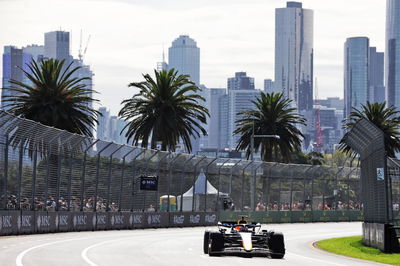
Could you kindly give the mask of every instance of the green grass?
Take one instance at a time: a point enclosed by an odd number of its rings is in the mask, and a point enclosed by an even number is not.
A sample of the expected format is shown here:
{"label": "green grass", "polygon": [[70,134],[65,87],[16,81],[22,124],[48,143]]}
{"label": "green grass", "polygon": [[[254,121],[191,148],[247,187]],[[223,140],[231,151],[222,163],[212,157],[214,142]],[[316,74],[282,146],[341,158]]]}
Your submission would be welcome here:
{"label": "green grass", "polygon": [[361,241],[363,237],[359,236],[353,237],[337,238],[325,240],[317,242],[317,247],[323,250],[337,254],[346,256],[388,264],[395,265],[400,265],[400,254],[387,254],[383,253],[378,249],[373,248],[364,246]]}

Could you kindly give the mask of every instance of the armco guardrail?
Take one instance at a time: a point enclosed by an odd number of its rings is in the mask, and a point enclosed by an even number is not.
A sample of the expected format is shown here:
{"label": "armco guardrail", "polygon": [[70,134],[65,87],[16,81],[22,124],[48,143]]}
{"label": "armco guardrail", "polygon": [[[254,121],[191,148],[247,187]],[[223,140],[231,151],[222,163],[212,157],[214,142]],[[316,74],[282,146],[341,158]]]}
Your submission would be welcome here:
{"label": "armco guardrail", "polygon": [[241,216],[247,216],[250,221],[265,223],[296,223],[319,222],[338,222],[359,221],[363,221],[363,215],[362,211],[358,210],[328,210],[322,211],[318,210],[308,211],[291,211],[249,211],[239,212],[225,211],[220,213],[220,220],[237,220]]}
{"label": "armco guardrail", "polygon": [[216,225],[217,221],[217,213],[213,212],[122,212],[72,212],[20,211],[0,211],[0,235],[13,235],[24,234],[47,233],[74,231],[85,231],[127,229],[154,228],[181,227],[204,226]]}

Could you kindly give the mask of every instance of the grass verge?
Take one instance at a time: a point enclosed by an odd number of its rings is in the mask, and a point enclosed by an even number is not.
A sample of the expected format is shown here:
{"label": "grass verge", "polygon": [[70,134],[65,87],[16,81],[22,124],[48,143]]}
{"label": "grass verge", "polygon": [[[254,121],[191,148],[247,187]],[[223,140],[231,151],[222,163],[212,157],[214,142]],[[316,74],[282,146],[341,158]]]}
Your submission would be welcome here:
{"label": "grass verge", "polygon": [[337,254],[355,258],[393,265],[400,265],[400,254],[389,254],[383,253],[378,249],[367,247],[362,244],[362,236],[356,236],[354,237],[337,238],[320,241],[316,243],[317,247],[323,250]]}

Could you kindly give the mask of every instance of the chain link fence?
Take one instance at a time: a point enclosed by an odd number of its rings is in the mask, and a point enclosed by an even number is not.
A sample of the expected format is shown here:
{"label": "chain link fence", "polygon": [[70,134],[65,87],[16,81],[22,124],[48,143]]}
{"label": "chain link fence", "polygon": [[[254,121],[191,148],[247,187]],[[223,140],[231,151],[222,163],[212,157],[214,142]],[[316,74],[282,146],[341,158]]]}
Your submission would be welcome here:
{"label": "chain link fence", "polygon": [[[0,210],[48,211],[113,212],[127,211],[135,212],[174,211],[184,212],[231,211],[301,211],[362,210],[360,185],[359,168],[300,165],[259,162],[235,159],[201,157],[187,154],[179,154],[122,145],[89,138],[52,128],[0,111]],[[158,176],[158,191],[140,190],[140,176]]]}

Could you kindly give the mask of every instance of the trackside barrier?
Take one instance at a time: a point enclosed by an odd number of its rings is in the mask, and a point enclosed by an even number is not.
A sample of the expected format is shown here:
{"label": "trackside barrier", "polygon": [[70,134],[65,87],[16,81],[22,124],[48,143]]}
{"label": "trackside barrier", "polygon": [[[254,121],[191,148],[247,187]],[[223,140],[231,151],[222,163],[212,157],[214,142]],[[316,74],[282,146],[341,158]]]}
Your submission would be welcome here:
{"label": "trackside barrier", "polygon": [[247,216],[249,220],[253,222],[270,223],[295,223],[318,222],[338,222],[361,221],[363,220],[363,216],[362,211],[358,210],[338,210],[334,211],[330,210],[331,211],[250,211],[246,212],[236,211],[224,211],[220,212],[220,220],[233,221],[237,220],[241,216]]}
{"label": "trackside barrier", "polygon": [[147,212],[149,213],[141,212],[71,212],[63,211],[57,212],[35,211],[0,211],[0,236],[7,235],[12,235],[59,232],[78,231],[115,230],[129,229],[152,228],[184,227],[205,226],[209,226],[216,225],[218,220],[216,212]]}

